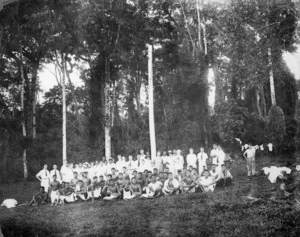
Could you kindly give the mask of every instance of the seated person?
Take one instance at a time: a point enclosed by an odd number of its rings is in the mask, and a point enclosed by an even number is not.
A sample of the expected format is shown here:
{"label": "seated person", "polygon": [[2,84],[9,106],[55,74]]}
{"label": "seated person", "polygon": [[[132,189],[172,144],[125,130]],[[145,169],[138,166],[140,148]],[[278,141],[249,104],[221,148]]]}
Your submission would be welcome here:
{"label": "seated person", "polygon": [[155,174],[151,176],[152,182],[147,185],[146,189],[146,193],[141,195],[141,198],[152,198],[157,197],[161,195],[162,185],[162,183],[156,180]]}
{"label": "seated person", "polygon": [[165,195],[179,194],[180,184],[178,180],[174,178],[172,173],[170,172],[167,180],[165,181],[162,191],[164,194]]}
{"label": "seated person", "polygon": [[93,180],[91,184],[88,188],[88,195],[87,199],[94,198],[92,197],[96,198],[99,198],[101,195],[101,189],[99,184],[98,177],[96,176],[92,178],[94,179]]}
{"label": "seated person", "polygon": [[157,178],[158,176],[158,169],[157,168],[153,168],[153,176],[154,174]]}
{"label": "seated person", "polygon": [[198,180],[198,179],[200,176],[199,177],[198,172],[196,168],[193,168],[191,171],[191,176],[194,180]]}
{"label": "seated person", "polygon": [[157,179],[159,181],[162,183],[164,183],[166,179],[164,177],[164,173],[163,172],[159,172]]}
{"label": "seated person", "polygon": [[127,167],[124,166],[122,169],[122,171],[124,179],[129,179],[129,177],[130,179],[129,174],[127,170]]}
{"label": "seated person", "polygon": [[32,199],[28,205],[29,206],[38,206],[44,204],[46,204],[48,199],[48,195],[43,186],[41,186],[39,191],[38,193],[34,195]]}
{"label": "seated person", "polygon": [[74,190],[70,184],[68,183],[63,182],[60,189],[59,188],[60,198],[61,204],[64,204],[66,202],[74,202],[75,200]]}
{"label": "seated person", "polygon": [[99,188],[101,189],[101,193],[106,183],[104,179],[104,177],[105,176],[101,175],[99,177],[99,183],[98,181]]}
{"label": "seated person", "polygon": [[107,187],[106,196],[102,199],[105,200],[115,200],[121,196],[118,186],[115,184],[114,180],[111,179],[108,186],[105,187]]}
{"label": "seated person", "polygon": [[125,184],[125,178],[123,177],[123,173],[119,173],[118,175],[118,179],[117,179],[116,183],[120,191],[121,193],[123,189]]}
{"label": "seated person", "polygon": [[50,184],[50,192],[51,192],[50,194],[51,206],[55,205],[53,204],[57,205],[60,199],[59,195],[59,191],[60,185],[59,181],[57,181],[57,176],[55,175],[53,175],[52,182]]}
{"label": "seated person", "polygon": [[115,183],[118,179],[118,175],[115,168],[112,168],[111,171],[111,178]]}
{"label": "seated person", "polygon": [[85,185],[84,184],[82,180],[79,180],[76,185],[75,194],[75,200],[78,200],[78,198],[85,201],[87,200],[88,194],[87,186]]}
{"label": "seated person", "polygon": [[143,189],[145,185],[145,180],[144,180],[142,172],[139,172],[137,178],[137,185],[138,183],[141,187]]}
{"label": "seated person", "polygon": [[222,164],[221,167],[221,172],[219,172],[218,177],[216,184],[216,187],[227,187],[231,185],[232,183],[232,181],[233,177],[230,172],[225,165],[226,164]]}
{"label": "seated person", "polygon": [[195,192],[195,188],[196,184],[194,181],[194,180],[191,175],[191,171],[189,170],[186,171],[186,176],[181,182],[182,189],[184,193],[190,193]]}
{"label": "seated person", "polygon": [[210,172],[209,172],[212,178],[216,180],[218,180],[219,172],[217,170],[217,165],[216,164],[212,164]]}
{"label": "seated person", "polygon": [[168,179],[168,174],[171,172],[166,172],[166,171],[163,173],[164,181]]}
{"label": "seated person", "polygon": [[129,187],[130,191],[130,195],[126,195],[126,197],[124,194],[124,200],[127,200],[134,199],[141,196],[142,192],[142,190],[141,185],[137,183],[137,180],[134,176],[131,180],[131,182]]}
{"label": "seated person", "polygon": [[133,177],[137,178],[137,174],[138,174],[136,170],[134,170],[130,176],[130,179],[134,178]]}
{"label": "seated person", "polygon": [[78,173],[77,172],[73,172],[73,180],[72,178],[70,182],[70,186],[71,186],[75,188],[77,183],[80,179],[78,177]]}
{"label": "seated person", "polygon": [[130,180],[128,179],[123,179],[125,180],[124,183],[122,190],[120,190],[122,196],[125,201],[127,199],[125,198],[131,197],[130,182]]}
{"label": "seated person", "polygon": [[195,191],[212,192],[213,192],[216,181],[209,175],[209,171],[208,170],[204,170],[204,176],[199,177],[199,178],[196,182],[197,184],[197,188],[199,188]]}

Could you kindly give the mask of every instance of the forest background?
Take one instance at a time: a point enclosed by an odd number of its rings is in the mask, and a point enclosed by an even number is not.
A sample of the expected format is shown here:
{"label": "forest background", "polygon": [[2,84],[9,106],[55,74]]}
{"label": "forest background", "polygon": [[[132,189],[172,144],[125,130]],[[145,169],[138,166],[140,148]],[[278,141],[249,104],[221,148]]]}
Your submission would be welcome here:
{"label": "forest background", "polygon": [[[182,149],[185,154],[190,146],[199,149],[201,145],[208,149],[213,142],[222,144],[228,154],[240,156],[240,147],[234,138],[239,137],[242,141],[257,144],[272,142],[275,146],[275,152],[289,163],[294,163],[294,155],[299,144],[299,84],[283,59],[284,52],[295,52],[299,43],[299,1],[289,0],[227,0],[212,1],[196,0],[192,1],[176,0],[111,0],[21,0],[5,6],[0,13],[0,135],[0,182],[33,177],[43,164],[62,164],[62,87],[60,82],[64,78],[68,83],[66,88],[67,106],[67,162],[93,161],[101,159],[105,153],[105,128],[109,129],[112,158],[119,154],[135,156],[141,148],[150,151],[147,88],[147,44],[154,45],[154,84],[156,140],[158,150]],[[54,64],[58,85],[45,94],[43,103],[37,103],[37,95],[40,90],[38,72],[46,64]],[[210,70],[214,73],[215,105],[212,109],[208,104],[209,85],[208,76]],[[69,75],[75,70],[79,71],[83,86],[75,87]]]}

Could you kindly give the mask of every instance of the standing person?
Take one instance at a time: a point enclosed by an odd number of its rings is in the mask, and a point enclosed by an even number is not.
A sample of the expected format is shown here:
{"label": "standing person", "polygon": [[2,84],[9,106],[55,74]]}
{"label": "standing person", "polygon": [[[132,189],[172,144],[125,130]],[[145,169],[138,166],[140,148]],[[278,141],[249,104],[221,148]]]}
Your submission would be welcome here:
{"label": "standing person", "polygon": [[141,164],[141,160],[145,160],[146,156],[144,153],[144,150],[142,149],[141,148],[140,153],[138,156],[139,166]]}
{"label": "standing person", "polygon": [[217,149],[218,151],[218,158],[219,166],[219,170],[221,170],[221,167],[225,162],[226,155],[221,146],[219,145]]}
{"label": "standing person", "polygon": [[217,164],[217,166],[219,162],[218,161],[218,154],[217,145],[215,144],[213,144],[213,149],[211,151],[210,156],[212,160],[213,165],[214,164]]}
{"label": "standing person", "polygon": [[187,163],[187,167],[192,166],[193,168],[197,168],[196,164],[197,158],[195,153],[194,155],[194,150],[195,149],[191,148],[189,149],[189,153],[186,158]]}
{"label": "standing person", "polygon": [[250,180],[252,176],[255,176],[255,171],[256,167],[255,160],[255,154],[256,150],[255,149],[252,145],[253,144],[249,144],[249,149],[246,150],[243,154],[243,155],[247,162],[247,169],[248,177]]}
{"label": "standing person", "polygon": [[168,156],[166,151],[163,151],[162,157],[163,165],[163,169],[165,169],[167,165],[168,160]]}
{"label": "standing person", "polygon": [[66,182],[67,179],[68,165],[66,161],[65,160],[62,166],[60,171],[62,180],[64,182]]}
{"label": "standing person", "polygon": [[176,153],[176,155],[174,161],[174,170],[173,174],[176,175],[177,175],[178,171],[183,169],[184,163],[184,159],[182,155],[181,154],[181,150],[177,150]]}
{"label": "standing person", "polygon": [[55,163],[53,166],[53,170],[50,171],[50,180],[53,181],[53,176],[56,175],[57,179],[56,179],[60,184],[62,181],[62,180],[60,172],[57,168],[57,166]]}
{"label": "standing person", "polygon": [[161,152],[159,151],[158,150],[157,155],[155,158],[154,163],[156,165],[154,165],[158,172],[162,172],[163,170],[163,160],[161,156]]}
{"label": "standing person", "polygon": [[42,187],[44,187],[44,191],[48,193],[50,182],[50,173],[47,168],[49,167],[46,165],[44,165],[43,169],[37,173],[36,178],[41,182],[40,185]]}
{"label": "standing person", "polygon": [[207,161],[208,157],[207,153],[204,152],[204,148],[202,147],[201,146],[200,151],[197,156],[198,162],[198,170],[200,177],[201,175],[205,168],[206,170],[207,168]]}
{"label": "standing person", "polygon": [[51,192],[50,194],[51,206],[52,206],[55,204],[53,203],[58,204],[58,203],[60,199],[59,192],[60,184],[57,180],[57,176],[55,175],[53,175],[53,179],[51,183],[50,184],[50,188]]}

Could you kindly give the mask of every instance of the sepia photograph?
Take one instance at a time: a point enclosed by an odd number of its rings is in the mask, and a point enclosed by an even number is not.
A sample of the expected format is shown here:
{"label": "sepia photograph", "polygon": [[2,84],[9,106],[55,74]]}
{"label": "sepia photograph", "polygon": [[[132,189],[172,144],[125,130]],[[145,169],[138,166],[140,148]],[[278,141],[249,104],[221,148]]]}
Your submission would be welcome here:
{"label": "sepia photograph", "polygon": [[106,237],[300,237],[300,0],[0,0],[0,237]]}

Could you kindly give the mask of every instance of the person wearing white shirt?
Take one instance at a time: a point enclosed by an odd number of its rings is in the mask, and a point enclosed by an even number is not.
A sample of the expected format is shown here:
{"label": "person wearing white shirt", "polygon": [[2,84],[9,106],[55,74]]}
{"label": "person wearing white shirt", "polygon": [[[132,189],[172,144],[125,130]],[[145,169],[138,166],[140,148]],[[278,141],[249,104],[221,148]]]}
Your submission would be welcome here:
{"label": "person wearing white shirt", "polygon": [[255,155],[256,151],[252,144],[249,144],[249,149],[246,150],[243,154],[244,158],[246,159],[247,163],[248,178],[251,179],[251,176],[255,176],[256,172],[255,170],[256,168],[255,159]]}
{"label": "person wearing white shirt", "polygon": [[211,170],[209,171],[210,175],[214,180],[218,180],[219,173],[216,168],[217,168],[217,165],[216,164],[212,164]]}
{"label": "person wearing white shirt", "polygon": [[191,148],[189,149],[189,153],[186,158],[187,163],[187,167],[192,166],[193,168],[197,168],[196,164],[197,158],[196,154],[194,154],[194,150],[195,149]]}
{"label": "person wearing white shirt", "polygon": [[177,150],[176,153],[177,153],[174,158],[174,175],[177,175],[178,171],[178,170],[182,170],[184,165],[184,159],[182,155],[181,154],[181,150]]}
{"label": "person wearing white shirt", "polygon": [[62,181],[62,180],[60,172],[57,168],[57,167],[56,163],[54,166],[53,164],[53,170],[50,171],[50,182],[54,181],[53,180],[53,176],[56,175],[56,179],[60,184]]}
{"label": "person wearing white shirt", "polygon": [[62,181],[64,182],[68,182],[66,181],[67,179],[68,164],[65,162],[64,162],[60,170]]}
{"label": "person wearing white shirt", "polygon": [[211,151],[210,156],[212,159],[212,163],[216,164],[220,163],[218,161],[218,155],[217,157],[218,153],[217,146],[216,144],[213,144],[213,149]]}
{"label": "person wearing white shirt", "polygon": [[232,183],[233,176],[232,176],[230,172],[226,167],[224,163],[222,166],[221,164],[221,171],[219,172],[217,181],[216,186],[219,187],[227,187],[231,185]]}
{"label": "person wearing white shirt", "polygon": [[141,148],[140,153],[138,156],[139,166],[141,164],[141,160],[145,159],[146,157],[145,153],[144,155],[144,150],[142,149]]}
{"label": "person wearing white shirt", "polygon": [[218,160],[219,170],[221,170],[221,165],[224,164],[226,156],[226,155],[221,146],[218,146],[218,154],[217,152]]}
{"label": "person wearing white shirt", "polygon": [[209,177],[209,172],[208,170],[204,170],[203,174],[205,175],[201,177],[196,181],[200,187],[201,187],[202,191],[207,192],[213,192],[215,187],[215,185],[213,185],[217,182],[210,176]]}
{"label": "person wearing white shirt", "polygon": [[201,175],[205,168],[206,170],[207,168],[207,161],[208,157],[207,153],[204,152],[204,148],[202,146],[200,149],[200,154],[199,152],[197,156],[198,162],[198,170],[200,177]]}
{"label": "person wearing white shirt", "polygon": [[48,193],[49,188],[50,184],[50,172],[47,170],[48,166],[46,165],[44,165],[43,169],[37,173],[36,178],[37,176],[37,178],[40,182],[40,186],[43,187],[44,187],[44,191]]}
{"label": "person wearing white shirt", "polygon": [[161,195],[161,192],[163,184],[159,181],[156,180],[156,176],[154,175],[151,176],[151,181],[146,188],[146,193],[141,195],[141,198],[150,198],[157,197]]}
{"label": "person wearing white shirt", "polygon": [[168,161],[168,156],[166,151],[163,151],[162,158],[163,163],[164,167],[162,168],[165,168]]}
{"label": "person wearing white shirt", "polygon": [[159,151],[158,151],[154,161],[154,167],[159,171],[157,172],[162,172],[163,170],[163,160],[161,156],[161,152]]}
{"label": "person wearing white shirt", "polygon": [[110,174],[111,174],[111,169],[114,168],[116,169],[116,164],[114,163],[112,157],[111,159],[110,157],[109,162],[106,166],[106,169],[107,175]]}
{"label": "person wearing white shirt", "polygon": [[178,180],[174,178],[172,173],[171,172],[168,174],[168,178],[164,183],[164,185],[162,191],[165,195],[170,195],[175,194],[178,192],[180,188],[180,184]]}
{"label": "person wearing white shirt", "polygon": [[117,171],[117,172],[121,172],[122,170],[123,165],[124,167],[121,155],[117,155],[117,160],[115,164],[116,164],[116,167],[115,167]]}

